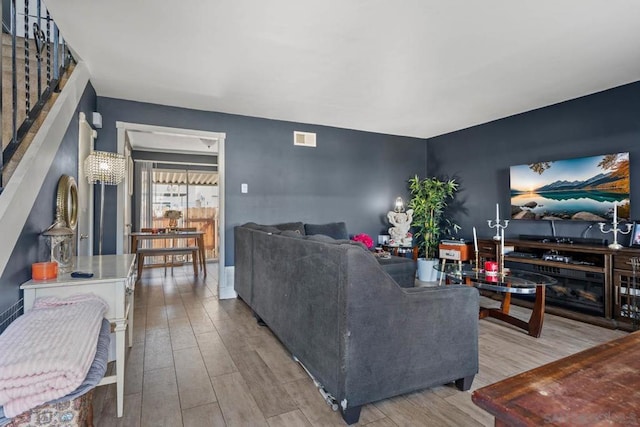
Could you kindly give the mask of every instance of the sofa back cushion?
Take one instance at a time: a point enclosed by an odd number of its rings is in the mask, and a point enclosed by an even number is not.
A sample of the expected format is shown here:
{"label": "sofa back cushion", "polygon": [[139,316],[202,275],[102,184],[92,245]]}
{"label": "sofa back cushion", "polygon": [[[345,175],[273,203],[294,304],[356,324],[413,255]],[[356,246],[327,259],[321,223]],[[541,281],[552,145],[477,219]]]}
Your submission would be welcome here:
{"label": "sofa back cushion", "polygon": [[313,235],[320,234],[325,235],[331,237],[335,239],[349,239],[345,222],[334,222],[336,223],[318,224],[304,224],[305,232],[308,235]]}
{"label": "sofa back cushion", "polygon": [[280,234],[282,230],[276,227],[271,225],[267,225],[257,224],[253,222],[249,222],[241,226],[242,227],[254,230],[257,230],[273,234]]}
{"label": "sofa back cushion", "polygon": [[291,222],[287,223],[275,224],[271,226],[274,227],[282,231],[293,231],[299,233],[297,234],[305,235],[305,228],[303,223],[301,222]]}

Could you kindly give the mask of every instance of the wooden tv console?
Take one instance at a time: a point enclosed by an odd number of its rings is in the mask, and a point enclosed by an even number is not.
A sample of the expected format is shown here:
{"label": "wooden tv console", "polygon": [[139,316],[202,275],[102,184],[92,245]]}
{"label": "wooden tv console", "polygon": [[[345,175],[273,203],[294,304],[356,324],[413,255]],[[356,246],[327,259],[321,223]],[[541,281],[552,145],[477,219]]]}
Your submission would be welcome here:
{"label": "wooden tv console", "polygon": [[[513,247],[513,252],[505,254],[505,266],[521,269],[526,269],[556,278],[559,282],[557,286],[551,288],[547,294],[546,312],[606,327],[628,330],[638,329],[638,319],[632,318],[639,315],[638,306],[640,302],[640,267],[638,267],[635,280],[631,262],[634,257],[640,258],[640,250],[632,248],[613,250],[605,246],[564,242],[560,239],[561,243],[549,241],[541,237],[540,241],[506,239],[505,248]],[[491,239],[478,239],[478,248],[480,261],[498,259],[499,242]],[[563,292],[571,297],[560,306],[554,299],[554,293],[562,297]],[[543,259],[544,255],[555,254],[559,258],[567,257],[571,262]],[[525,306],[532,306],[533,302],[514,298],[513,303]],[[589,290],[589,284],[596,292]],[[562,286],[566,282],[572,286]],[[585,283],[584,289],[579,285]]]}

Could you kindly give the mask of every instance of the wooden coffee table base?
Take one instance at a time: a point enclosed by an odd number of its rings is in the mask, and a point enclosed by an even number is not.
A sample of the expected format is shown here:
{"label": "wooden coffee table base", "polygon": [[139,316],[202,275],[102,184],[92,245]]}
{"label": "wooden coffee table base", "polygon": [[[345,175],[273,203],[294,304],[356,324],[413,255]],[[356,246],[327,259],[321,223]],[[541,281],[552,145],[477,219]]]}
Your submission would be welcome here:
{"label": "wooden coffee table base", "polygon": [[471,397],[474,403],[494,415],[496,426],[538,426],[542,425],[567,426],[628,426],[640,424],[640,350],[640,332],[636,332],[540,367],[506,379],[474,391]]}
{"label": "wooden coffee table base", "polygon": [[[538,285],[535,289],[535,301],[529,321],[524,321],[510,315],[511,297],[512,294],[504,291],[500,308],[480,308],[479,318],[482,319],[488,317],[495,318],[527,331],[529,335],[537,338],[541,335],[544,317],[545,305],[545,285]],[[468,285],[472,285],[470,281],[467,281]]]}

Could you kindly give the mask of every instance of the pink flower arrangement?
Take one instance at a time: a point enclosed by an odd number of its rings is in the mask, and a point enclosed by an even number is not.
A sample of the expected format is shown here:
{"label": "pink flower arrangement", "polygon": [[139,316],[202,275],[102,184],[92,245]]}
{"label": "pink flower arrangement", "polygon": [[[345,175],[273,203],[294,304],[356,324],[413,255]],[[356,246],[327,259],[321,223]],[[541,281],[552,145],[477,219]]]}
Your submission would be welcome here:
{"label": "pink flower arrangement", "polygon": [[373,246],[373,242],[372,238],[368,235],[364,233],[363,233],[353,236],[352,240],[362,243],[370,250]]}

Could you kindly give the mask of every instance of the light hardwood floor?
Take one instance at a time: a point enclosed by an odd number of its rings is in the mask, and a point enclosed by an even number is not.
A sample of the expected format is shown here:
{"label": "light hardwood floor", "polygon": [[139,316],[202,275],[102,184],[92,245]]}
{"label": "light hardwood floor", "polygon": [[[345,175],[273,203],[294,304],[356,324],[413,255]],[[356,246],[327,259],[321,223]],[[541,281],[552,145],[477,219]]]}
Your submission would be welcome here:
{"label": "light hardwood floor", "polygon": [[[124,414],[122,418],[115,417],[115,385],[98,387],[94,400],[94,420],[96,426],[305,426],[345,426],[338,412],[331,411],[301,367],[294,362],[268,328],[257,325],[249,309],[241,300],[217,300],[217,264],[208,264],[208,278],[193,278],[192,266],[176,267],[173,276],[163,274],[163,269],[146,269],[136,289],[134,345],[127,355]],[[480,371],[473,384],[474,389],[626,334],[546,314],[542,338],[535,339],[507,325],[491,319],[481,320],[479,344]],[[359,424],[374,427],[397,426],[493,426],[493,417],[471,403],[471,392],[461,392],[450,384],[381,401],[363,408]],[[531,311],[515,306],[512,311],[526,319]],[[447,327],[447,325],[425,325],[425,327]],[[497,304],[484,298],[482,303]]]}

